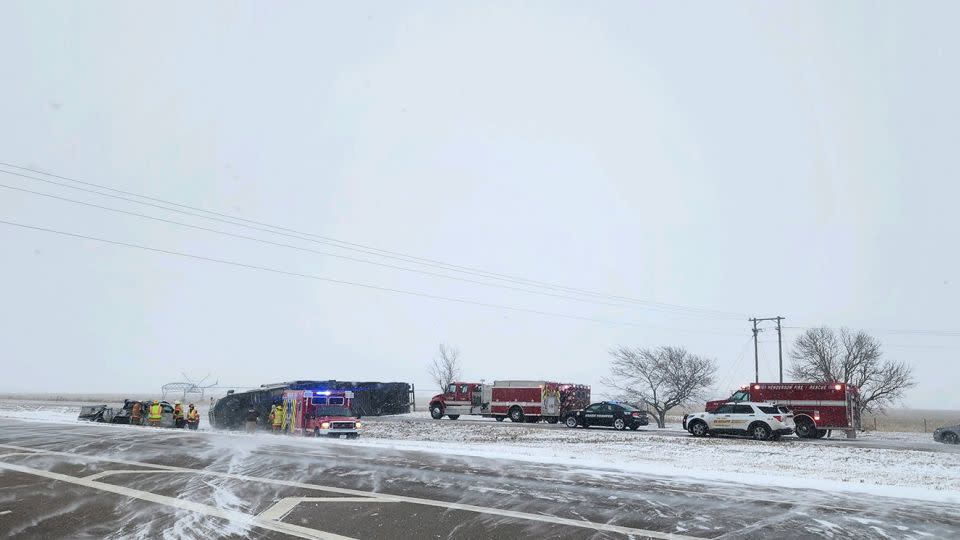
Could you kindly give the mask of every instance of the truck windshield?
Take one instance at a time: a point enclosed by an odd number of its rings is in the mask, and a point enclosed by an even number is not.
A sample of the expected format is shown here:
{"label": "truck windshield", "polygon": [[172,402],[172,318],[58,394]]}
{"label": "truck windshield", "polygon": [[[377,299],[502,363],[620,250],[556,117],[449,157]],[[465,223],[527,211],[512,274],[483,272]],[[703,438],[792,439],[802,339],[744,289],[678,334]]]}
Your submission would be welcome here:
{"label": "truck windshield", "polygon": [[329,405],[320,405],[315,407],[315,416],[353,416],[353,414],[349,408],[343,406]]}
{"label": "truck windshield", "polygon": [[741,401],[747,401],[749,398],[749,394],[744,391],[737,391],[730,399],[730,401],[740,402]]}

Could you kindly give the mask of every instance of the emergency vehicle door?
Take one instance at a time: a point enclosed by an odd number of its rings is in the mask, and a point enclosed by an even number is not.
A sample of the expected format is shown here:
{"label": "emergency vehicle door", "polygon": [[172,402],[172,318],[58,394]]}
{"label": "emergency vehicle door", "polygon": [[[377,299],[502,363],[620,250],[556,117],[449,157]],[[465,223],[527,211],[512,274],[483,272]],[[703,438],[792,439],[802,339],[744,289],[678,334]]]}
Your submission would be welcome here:
{"label": "emergency vehicle door", "polygon": [[733,413],[730,417],[731,419],[731,429],[746,430],[749,424],[756,416],[752,406],[748,405],[735,405]]}
{"label": "emergency vehicle door", "polygon": [[599,413],[601,408],[601,404],[595,404],[589,406],[584,409],[584,420],[585,424],[594,425],[599,425]]}
{"label": "emergency vehicle door", "polygon": [[736,405],[727,404],[719,407],[712,413],[712,418],[711,429],[717,429],[722,430],[731,429],[732,421],[731,414],[736,406]]}
{"label": "emergency vehicle door", "polygon": [[608,404],[602,404],[599,411],[598,415],[598,419],[597,424],[605,426],[613,426],[613,416],[614,418],[612,407]]}

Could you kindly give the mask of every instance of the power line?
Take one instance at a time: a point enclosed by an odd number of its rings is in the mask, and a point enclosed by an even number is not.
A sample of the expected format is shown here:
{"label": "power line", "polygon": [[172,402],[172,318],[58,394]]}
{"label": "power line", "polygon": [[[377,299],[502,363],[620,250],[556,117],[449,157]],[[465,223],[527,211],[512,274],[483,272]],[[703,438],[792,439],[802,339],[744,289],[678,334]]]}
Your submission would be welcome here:
{"label": "power line", "polygon": [[[639,304],[720,317],[741,318],[741,314],[705,308],[642,300],[629,297],[596,292],[581,288],[571,287],[463,266],[345,241],[230,215],[143,195],[106,186],[8,163],[0,162],[1,165],[73,182],[176,207],[163,206],[58,182],[52,180],[0,169],[2,173],[135,203],[238,226],[319,243],[387,258],[464,273],[520,284],[532,285],[566,292]],[[176,208],[183,208],[194,211],[188,212]],[[201,212],[209,215],[192,213]]]}
{"label": "power line", "polygon": [[77,200],[9,185],[0,184],[0,188],[8,189],[89,207],[161,222],[249,241],[337,258],[393,269],[464,282],[574,301],[632,309],[644,309],[658,311],[657,307],[641,306],[633,306],[628,304],[609,302],[517,287],[502,284],[485,282],[466,278],[410,268],[329,252],[321,251],[299,246],[229,232],[139,213]]}
{"label": "power line", "polygon": [[[915,329],[893,329],[871,328],[859,328],[862,330],[876,333],[896,335],[912,335],[930,337],[960,337],[960,330],[937,330]],[[814,326],[784,326],[783,329],[806,330],[818,328]]]}
{"label": "power line", "polygon": [[348,281],[250,264],[152,247],[63,231],[4,220],[0,220],[2,224],[75,238],[89,240],[148,251],[250,269],[362,288],[450,302],[560,318],[585,321],[618,326],[627,326],[683,332],[722,335],[740,335],[688,329],[669,328],[623,321],[617,321],[537,310],[493,303],[489,303],[380,286],[366,283]]}

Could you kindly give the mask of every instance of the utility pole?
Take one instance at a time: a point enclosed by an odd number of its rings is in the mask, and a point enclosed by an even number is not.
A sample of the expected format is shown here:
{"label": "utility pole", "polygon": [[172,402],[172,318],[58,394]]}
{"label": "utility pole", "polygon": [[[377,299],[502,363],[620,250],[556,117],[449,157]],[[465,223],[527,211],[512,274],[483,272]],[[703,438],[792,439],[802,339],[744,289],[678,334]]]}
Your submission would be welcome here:
{"label": "utility pole", "polygon": [[781,316],[775,317],[747,319],[753,323],[753,334],[755,354],[755,383],[759,382],[758,340],[758,334],[759,330],[757,324],[763,321],[776,321],[777,325],[778,341],[779,371],[779,381],[783,383],[783,370],[781,321],[786,319]]}
{"label": "utility pole", "polygon": [[779,382],[783,384],[783,368],[782,347],[782,343],[781,322],[784,318],[780,316],[777,316],[776,319],[777,324],[778,342],[779,369]]}
{"label": "utility pole", "polygon": [[753,322],[753,335],[755,355],[755,383],[759,383],[759,374],[758,351],[758,332],[757,323],[759,321],[755,318],[748,319]]}

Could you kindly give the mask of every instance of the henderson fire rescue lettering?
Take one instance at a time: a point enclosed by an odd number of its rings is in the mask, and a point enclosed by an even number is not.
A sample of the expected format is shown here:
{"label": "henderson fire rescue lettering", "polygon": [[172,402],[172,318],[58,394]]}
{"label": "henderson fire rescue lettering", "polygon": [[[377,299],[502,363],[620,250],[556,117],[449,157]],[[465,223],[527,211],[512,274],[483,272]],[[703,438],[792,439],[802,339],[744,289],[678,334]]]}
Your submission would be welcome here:
{"label": "henderson fire rescue lettering", "polygon": [[859,392],[858,387],[841,383],[752,383],[743,386],[728,399],[707,401],[705,409],[708,413],[723,404],[731,402],[766,402],[788,407],[794,414],[797,436],[804,438],[820,438],[825,436],[829,430],[844,430],[849,438],[854,438],[861,425],[859,410]]}
{"label": "henderson fire rescue lettering", "polygon": [[545,420],[551,423],[557,423],[564,412],[582,408],[590,404],[590,387],[586,385],[570,384],[545,381],[503,380],[491,384],[464,382],[451,382],[443,394],[436,395],[431,398],[430,405],[431,416],[437,420],[445,416],[455,421],[461,415],[479,415],[485,417],[492,417],[499,421],[509,417],[513,422],[534,422]]}

